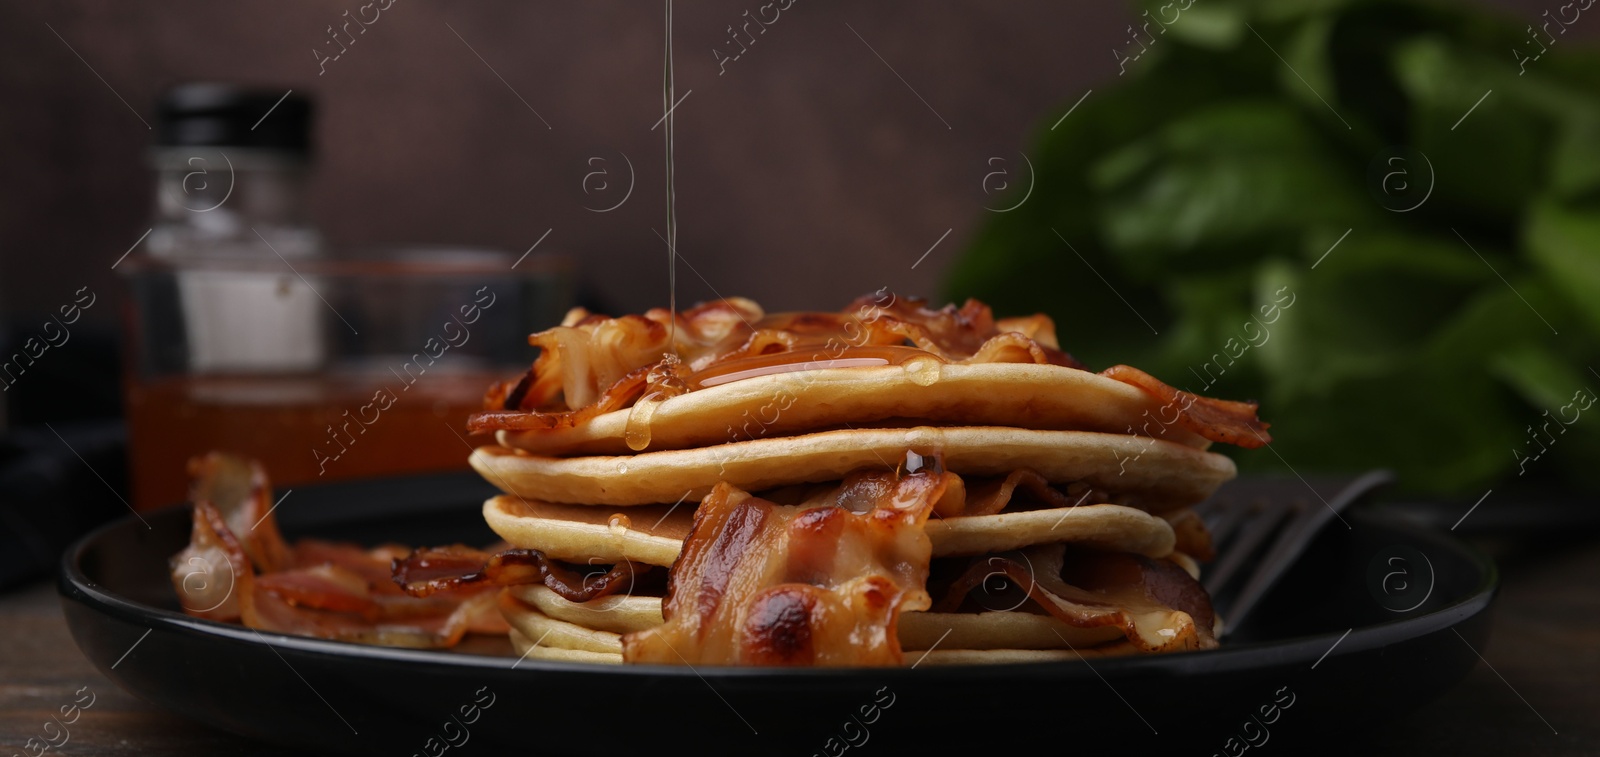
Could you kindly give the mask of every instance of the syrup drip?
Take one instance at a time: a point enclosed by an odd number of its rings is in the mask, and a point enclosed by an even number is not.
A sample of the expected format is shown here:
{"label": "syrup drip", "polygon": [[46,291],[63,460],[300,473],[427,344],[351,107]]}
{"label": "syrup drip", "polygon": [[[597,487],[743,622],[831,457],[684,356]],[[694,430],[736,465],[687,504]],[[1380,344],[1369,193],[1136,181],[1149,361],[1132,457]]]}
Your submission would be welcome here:
{"label": "syrup drip", "polygon": [[648,447],[652,439],[651,422],[658,404],[664,400],[687,392],[687,384],[680,375],[683,371],[683,365],[675,354],[667,354],[646,376],[646,393],[637,400],[629,411],[624,434],[626,443],[632,451],[641,451]]}
{"label": "syrup drip", "polygon": [[945,470],[942,453],[936,453],[923,454],[912,450],[908,450],[897,471],[898,475],[908,475],[927,470],[937,473],[943,473]]}
{"label": "syrup drip", "polygon": [[625,441],[628,447],[635,452],[645,450],[652,440],[651,423],[656,407],[663,398],[659,393],[650,393],[637,400],[630,410],[625,427]]}
{"label": "syrup drip", "polygon": [[930,356],[929,358],[918,358],[909,361],[903,365],[911,381],[921,386],[930,386],[938,381],[941,369],[939,363]]}

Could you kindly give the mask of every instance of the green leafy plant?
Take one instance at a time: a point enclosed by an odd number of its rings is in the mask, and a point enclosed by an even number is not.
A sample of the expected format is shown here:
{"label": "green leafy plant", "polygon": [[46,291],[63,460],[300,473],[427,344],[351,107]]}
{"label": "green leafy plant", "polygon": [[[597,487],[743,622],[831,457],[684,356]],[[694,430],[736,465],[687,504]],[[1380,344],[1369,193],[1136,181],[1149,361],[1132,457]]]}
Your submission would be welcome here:
{"label": "green leafy plant", "polygon": [[[1411,490],[1461,496],[1515,477],[1600,489],[1600,410],[1579,409],[1578,399],[1600,386],[1600,121],[1600,57],[1564,38],[1533,60],[1544,34],[1466,4],[1361,0],[1192,0],[1171,24],[1150,23],[1145,51],[1112,86],[1095,89],[1067,118],[1046,117],[1030,154],[1036,173],[1032,197],[1014,210],[993,215],[948,276],[947,296],[981,298],[1002,313],[1045,311],[1056,319],[1063,347],[1092,365],[1135,364],[1182,388],[1222,397],[1259,399],[1276,439],[1272,449],[1238,453],[1241,468],[1277,472],[1392,467]],[[1147,20],[1173,18],[1174,4],[1149,3]],[[1268,323],[1263,308],[1292,301]],[[1600,8],[1576,22],[1600,25]]]}

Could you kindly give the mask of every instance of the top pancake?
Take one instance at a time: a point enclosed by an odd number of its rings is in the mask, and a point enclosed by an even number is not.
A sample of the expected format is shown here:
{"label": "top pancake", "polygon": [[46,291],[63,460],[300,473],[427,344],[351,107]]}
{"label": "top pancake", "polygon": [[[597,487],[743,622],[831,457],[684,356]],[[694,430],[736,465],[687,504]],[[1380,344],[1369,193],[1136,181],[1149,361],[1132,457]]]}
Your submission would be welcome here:
{"label": "top pancake", "polygon": [[[946,364],[930,356],[895,365],[813,369],[745,378],[699,389],[654,403],[647,421],[642,414],[635,422],[636,441],[647,440],[643,450],[683,449],[899,419],[942,425],[1006,426],[1041,430],[1077,430],[1154,436],[1203,450],[1210,442],[1163,417],[1172,414],[1158,400],[1134,386],[1093,372],[1055,365],[1023,363]],[[497,438],[501,445],[543,455],[628,454],[627,434],[633,407],[603,414],[575,425],[528,431],[498,431]]]}

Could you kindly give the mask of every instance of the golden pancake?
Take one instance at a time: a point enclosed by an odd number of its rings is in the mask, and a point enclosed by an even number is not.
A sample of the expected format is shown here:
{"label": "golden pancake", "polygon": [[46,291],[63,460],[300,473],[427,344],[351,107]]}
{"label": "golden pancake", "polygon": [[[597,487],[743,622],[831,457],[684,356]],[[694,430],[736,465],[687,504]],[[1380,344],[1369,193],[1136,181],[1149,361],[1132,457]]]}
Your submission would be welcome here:
{"label": "golden pancake", "polygon": [[[1000,426],[1047,430],[1077,430],[1124,434],[1144,433],[1202,449],[1210,442],[1179,425],[1158,420],[1172,412],[1140,388],[1095,373],[1063,366],[1022,363],[945,364],[930,357],[897,365],[819,369],[755,376],[706,387],[657,402],[633,419],[635,443],[644,442],[643,450],[685,449],[753,439],[785,436],[841,425],[863,426],[890,419],[912,419],[939,425]],[[609,412],[575,425],[529,431],[498,431],[499,444],[543,455],[603,455],[630,454],[627,439],[633,408]]]}
{"label": "golden pancake", "polygon": [[619,634],[634,632],[661,625],[664,621],[662,614],[662,601],[660,597],[613,595],[585,602],[573,602],[562,597],[554,591],[540,584],[509,587],[506,592],[520,601],[552,618],[592,629]]}
{"label": "golden pancake", "polygon": [[501,594],[500,605],[502,614],[515,631],[547,648],[576,650],[589,652],[621,654],[622,650],[619,633],[593,629],[577,624],[552,618],[508,594]]}
{"label": "golden pancake", "polygon": [[491,529],[516,547],[536,549],[551,557],[577,563],[614,563],[626,560],[653,565],[670,566],[680,552],[693,520],[695,502],[687,501],[674,508],[667,506],[628,508],[626,513],[586,506],[556,504],[502,495],[488,499],[483,506],[483,515]]}
{"label": "golden pancake", "polygon": [[[482,512],[491,529],[511,544],[573,563],[614,563],[625,560],[668,567],[676,560],[693,518],[693,506],[687,502],[669,511],[667,507],[629,508],[626,513],[614,513],[602,508],[552,504],[502,495],[487,500]],[[1134,552],[1157,559],[1173,552],[1174,532],[1165,520],[1134,508],[1103,504],[929,520],[925,525],[935,556],[982,555],[1038,544],[1068,542],[1113,551]]]}
{"label": "golden pancake", "polygon": [[609,664],[622,664],[621,653],[607,653],[552,647],[536,643],[514,628],[509,633],[514,649],[521,659],[538,659],[552,661]]}
{"label": "golden pancake", "polygon": [[933,545],[935,557],[980,555],[1007,551],[1037,544],[1065,542],[1113,551],[1132,552],[1151,557],[1164,557],[1172,552],[1174,541],[1166,521],[1134,508],[1108,504],[1095,504],[1072,507],[1031,510],[929,520],[924,527]]}
{"label": "golden pancake", "polygon": [[1236,473],[1234,463],[1224,456],[1159,439],[1079,431],[1045,431],[998,427],[920,427],[905,429],[850,429],[732,443],[706,448],[650,452],[629,456],[544,457],[495,446],[479,447],[468,459],[474,469],[505,492],[543,501],[613,506],[654,504],[702,497],[720,480],[751,492],[794,484],[839,480],[856,469],[893,465],[909,451],[941,454],[945,468],[960,475],[1001,476],[1019,468],[1030,468],[1053,482],[1086,482],[1094,486],[1140,496],[1165,510],[1198,503]]}

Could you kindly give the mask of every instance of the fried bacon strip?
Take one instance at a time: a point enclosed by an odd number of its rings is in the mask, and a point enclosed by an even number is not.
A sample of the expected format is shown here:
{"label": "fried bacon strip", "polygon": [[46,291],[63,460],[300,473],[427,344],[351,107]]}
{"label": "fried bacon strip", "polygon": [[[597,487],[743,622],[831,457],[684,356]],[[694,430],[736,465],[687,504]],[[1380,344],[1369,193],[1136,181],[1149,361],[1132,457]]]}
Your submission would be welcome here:
{"label": "fried bacon strip", "polygon": [[[1271,436],[1266,432],[1270,425],[1257,417],[1258,403],[1223,400],[1200,396],[1174,388],[1145,372],[1131,366],[1117,365],[1102,371],[1100,375],[1137,387],[1160,403],[1159,418],[1154,421],[1163,426],[1175,423],[1213,442],[1227,443],[1250,449],[1259,448],[1271,442]],[[1172,420],[1165,419],[1169,411],[1174,415]]]}
{"label": "fried bacon strip", "polygon": [[169,560],[170,575],[184,611],[192,616],[221,621],[239,620],[242,614],[244,599],[253,595],[253,564],[234,535],[221,511],[208,500],[199,500],[194,503],[190,544]]}
{"label": "fried bacon strip", "polygon": [[319,610],[301,606],[288,599],[265,592],[258,593],[243,621],[246,626],[261,630],[374,645],[419,648],[446,648],[456,645],[467,632],[492,634],[507,632],[508,628],[498,611],[495,592],[485,591],[433,607],[420,607],[410,604],[380,603],[377,615]]}
{"label": "fried bacon strip", "polygon": [[925,589],[931,545],[922,525],[948,486],[949,473],[928,469],[903,475],[888,471],[856,476],[827,497],[809,499],[805,505],[778,505],[721,482],[701,503],[683,551],[671,573],[663,609],[664,625],[622,637],[625,662],[676,664],[727,664],[793,666],[896,665],[904,662],[895,627],[902,611],[927,609],[931,601]]}
{"label": "fried bacon strip", "polygon": [[935,612],[957,612],[976,588],[985,587],[986,580],[1001,574],[1022,591],[1032,603],[1058,620],[1077,627],[1113,626],[1120,629],[1130,644],[1146,653],[1215,648],[1217,643],[1212,631],[1215,619],[1209,598],[1202,587],[1177,564],[1129,553],[1109,553],[1069,550],[1062,544],[1035,546],[1021,551],[975,559],[934,608]]}
{"label": "fried bacon strip", "polygon": [[953,475],[950,486],[935,508],[934,515],[941,518],[990,515],[1026,510],[1068,508],[1082,505],[1115,504],[1158,512],[1172,509],[1160,502],[1098,488],[1082,481],[1056,486],[1032,469],[1018,468],[1003,477],[970,477],[964,480]]}
{"label": "fried bacon strip", "polygon": [[[962,477],[952,473],[945,473],[946,488],[934,506],[933,517],[944,518],[990,515],[1036,509],[1056,509],[1085,505],[1114,504],[1143,509],[1149,512],[1170,512],[1175,508],[1132,495],[1099,488],[1081,480],[1057,486],[1030,468],[1018,468],[1003,477]],[[779,504],[813,506],[833,503],[853,509],[862,509],[846,503],[875,502],[887,485],[877,473],[859,470],[835,484],[801,484],[765,491],[762,496]],[[942,461],[936,456],[916,456],[922,464],[942,470]],[[1167,519],[1177,528],[1182,515],[1191,511],[1182,508]],[[1201,537],[1205,537],[1204,524],[1195,519]]]}
{"label": "fried bacon strip", "polygon": [[[500,405],[500,409],[530,411],[566,411],[582,409],[599,401],[607,390],[630,375],[654,365],[664,353],[673,352],[692,366],[711,360],[734,341],[743,341],[752,330],[748,323],[761,319],[763,312],[757,304],[739,297],[703,304],[677,315],[659,307],[641,314],[610,318],[574,307],[559,326],[530,336],[529,343],[542,349],[524,386],[503,390],[504,398],[517,403]],[[677,342],[668,344],[675,333]]]}
{"label": "fried bacon strip", "polygon": [[291,547],[285,543],[271,513],[272,498],[266,475],[258,463],[215,453],[191,461],[193,514],[190,544],[170,560],[171,577],[183,609],[190,615],[220,621],[238,621],[254,629],[389,646],[444,647],[455,645],[466,632],[504,633],[508,628],[496,609],[490,587],[466,587],[422,600],[406,596],[390,581],[390,562],[410,550],[393,544],[367,550],[356,546],[307,539]]}
{"label": "fried bacon strip", "polygon": [[[556,411],[518,410],[513,402],[518,395],[514,390],[506,397],[504,406],[497,404],[496,396],[504,390],[504,384],[491,387],[485,401],[486,410],[469,417],[468,430],[473,433],[501,430],[524,431],[575,427],[599,415],[629,407],[642,397],[647,387],[648,375],[655,365],[646,365],[630,372],[611,385],[592,402],[573,411]],[[546,355],[552,353],[546,352],[535,362],[535,367],[519,381],[518,386],[530,385]],[[527,401],[528,393],[522,393],[523,401]]]}
{"label": "fried bacon strip", "polygon": [[[686,375],[729,361],[777,353],[811,351],[820,355],[844,347],[877,347],[910,344],[947,362],[1027,362],[1084,367],[1057,347],[1053,325],[1046,316],[995,321],[988,307],[971,299],[961,308],[928,309],[922,300],[885,295],[861,297],[842,312],[765,314],[756,303],[738,297],[703,304],[675,316],[660,307],[641,314],[610,318],[574,308],[560,326],[530,336],[530,343],[542,349],[531,370],[517,382],[494,385],[485,397],[485,412],[472,420],[471,430],[534,429],[571,425],[600,413],[629,406],[645,387],[644,378],[673,347]],[[519,420],[518,412],[551,417],[539,420]],[[677,325],[677,343],[668,345],[674,317]]]}
{"label": "fried bacon strip", "polygon": [[274,518],[267,517],[273,505],[269,483],[262,467],[255,462],[227,455],[214,453],[188,461],[187,470],[192,482],[191,501],[215,503],[223,520],[221,527],[237,537],[241,548],[255,567],[264,572],[273,572],[287,567],[291,561],[289,551]]}
{"label": "fried bacon strip", "polygon": [[541,583],[568,601],[585,602],[620,592],[625,593],[653,566],[635,564],[625,560],[604,571],[582,574],[536,550],[513,548],[492,554],[458,545],[449,547],[420,549],[404,559],[397,559],[392,566],[393,582],[412,597],[426,597],[438,592],[480,587],[494,587]]}
{"label": "fried bacon strip", "polygon": [[313,567],[258,576],[254,584],[256,588],[293,606],[314,609],[357,614],[369,619],[376,619],[380,611],[369,583],[357,572],[331,564],[324,564]]}
{"label": "fried bacon strip", "polygon": [[[800,352],[798,365],[855,350],[910,347],[947,363],[1032,363],[1088,370],[1083,364],[1059,349],[1053,322],[1045,315],[996,320],[989,307],[975,300],[931,310],[921,299],[882,294],[859,298],[839,313],[802,312],[767,315],[753,302],[738,297],[703,304],[677,315],[660,308],[612,319],[574,308],[560,326],[530,336],[530,343],[542,349],[531,369],[516,382],[496,384],[486,393],[484,411],[469,418],[469,432],[550,430],[576,427],[597,416],[630,407],[649,395],[668,396],[687,391],[696,374],[737,361]],[[1128,432],[1160,437],[1164,427],[1177,425],[1211,441],[1255,448],[1271,442],[1267,424],[1256,417],[1256,403],[1217,400],[1178,390],[1137,369],[1118,364],[1099,375],[1134,386],[1160,403],[1160,417]],[[675,349],[675,358],[663,361],[662,355]],[[669,345],[674,324],[678,340]]]}
{"label": "fried bacon strip", "polygon": [[1042,314],[1021,318],[995,320],[990,307],[970,298],[959,308],[949,306],[936,310],[926,307],[925,301],[918,298],[896,298],[890,295],[886,298],[863,296],[846,308],[876,333],[898,337],[949,362],[1027,362],[1059,365],[1081,369],[1086,367],[1059,348],[1052,320]]}
{"label": "fried bacon strip", "polygon": [[1048,508],[1063,508],[1085,503],[1100,504],[1102,500],[1109,501],[1109,497],[1102,497],[1092,503],[1088,501],[1093,492],[1087,491],[1079,497],[1072,497],[1056,489],[1041,475],[1029,469],[1019,468],[1001,479],[995,480],[973,487],[967,497],[964,511],[952,513],[941,510],[939,514],[944,517],[964,515],[971,516],[996,514],[1005,509],[1015,496],[1019,488],[1031,495]]}

